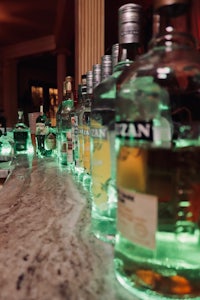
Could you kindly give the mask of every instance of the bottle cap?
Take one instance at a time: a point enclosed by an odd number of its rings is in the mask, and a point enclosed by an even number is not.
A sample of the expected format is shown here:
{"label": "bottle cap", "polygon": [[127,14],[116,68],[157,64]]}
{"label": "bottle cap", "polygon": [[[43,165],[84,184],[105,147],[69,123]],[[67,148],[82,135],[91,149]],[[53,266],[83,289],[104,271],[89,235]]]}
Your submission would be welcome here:
{"label": "bottle cap", "polygon": [[101,58],[101,81],[105,79],[112,74],[112,59],[111,55],[103,55]]}
{"label": "bottle cap", "polygon": [[66,76],[65,79],[67,81],[72,81],[72,76]]}
{"label": "bottle cap", "polygon": [[100,83],[101,79],[101,64],[97,64],[93,65],[93,89]]}
{"label": "bottle cap", "polygon": [[92,94],[93,90],[93,73],[90,69],[90,71],[88,71],[86,75],[87,75],[86,79],[87,83],[87,94]]}
{"label": "bottle cap", "polygon": [[118,39],[120,44],[137,43],[139,43],[140,39],[140,35],[141,9],[142,8],[140,5],[132,3],[128,3],[128,4],[123,5],[119,8],[118,13],[118,31],[119,35]]}
{"label": "bottle cap", "polygon": [[114,69],[114,66],[118,63],[119,51],[119,44],[117,43],[118,44],[114,44],[112,47],[112,73]]}

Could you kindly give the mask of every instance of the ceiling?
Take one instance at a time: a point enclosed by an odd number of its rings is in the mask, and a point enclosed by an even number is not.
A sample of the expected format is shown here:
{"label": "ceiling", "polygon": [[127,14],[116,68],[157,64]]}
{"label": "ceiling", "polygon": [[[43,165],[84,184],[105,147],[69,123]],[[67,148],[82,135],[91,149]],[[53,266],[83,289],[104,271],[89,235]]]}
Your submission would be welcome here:
{"label": "ceiling", "polygon": [[56,0],[48,0],[48,5],[44,5],[46,1],[22,0],[1,0],[0,3],[0,47],[18,43],[23,41],[37,38],[41,36],[52,34],[53,30],[55,24]]}
{"label": "ceiling", "polygon": [[[70,57],[74,51],[74,26],[74,5],[75,0],[0,0],[0,61],[8,53],[7,48],[13,47],[20,44],[46,37],[51,37],[55,42],[55,46],[57,50],[62,49],[66,50]],[[128,2],[128,0],[105,0],[106,5],[109,15],[114,11],[116,12],[118,7],[122,4]],[[111,42],[113,37],[113,32],[110,33],[109,29],[111,28],[110,23],[107,26],[105,46]],[[145,8],[152,4],[153,0],[135,0],[133,2],[142,3]],[[199,20],[199,11],[196,17],[199,6],[197,9],[193,10],[193,15],[196,14],[194,20]],[[199,39],[199,31],[196,30],[197,26],[195,23],[194,29],[194,33]],[[199,5],[200,0],[193,0],[193,2],[196,6]],[[110,22],[111,18],[107,16],[107,20]],[[17,50],[22,51],[18,46]],[[16,53],[16,49],[14,48],[13,52]],[[114,22],[112,19],[112,26]],[[29,44],[26,46],[30,48]]]}
{"label": "ceiling", "polygon": [[24,42],[44,37],[54,35],[56,43],[58,47],[66,47],[70,49],[73,42],[74,34],[74,0],[50,0],[46,1],[42,0],[0,0],[0,50],[4,47],[10,46]]}

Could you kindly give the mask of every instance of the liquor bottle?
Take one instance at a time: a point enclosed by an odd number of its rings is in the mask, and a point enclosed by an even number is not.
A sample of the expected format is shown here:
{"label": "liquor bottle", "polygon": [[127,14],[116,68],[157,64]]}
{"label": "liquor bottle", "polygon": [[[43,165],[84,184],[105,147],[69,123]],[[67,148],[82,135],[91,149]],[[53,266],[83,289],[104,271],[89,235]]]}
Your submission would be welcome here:
{"label": "liquor bottle", "polygon": [[74,161],[74,175],[76,179],[77,180],[78,180],[79,174],[80,163],[79,162],[79,142],[78,123],[78,114],[80,106],[80,88],[79,86],[79,90],[74,90],[74,116],[72,119],[72,133],[73,143]]}
{"label": "liquor bottle", "polygon": [[77,169],[76,167],[77,177],[77,181],[81,182],[83,181],[84,171],[84,165],[83,161],[84,149],[83,129],[83,117],[85,106],[87,91],[86,78],[86,74],[82,74],[81,79],[81,83],[79,87],[79,103],[76,113],[78,120],[78,151],[79,165]]}
{"label": "liquor bottle", "polygon": [[46,115],[44,113],[43,109],[43,105],[44,104],[40,105],[40,115],[37,117],[36,122],[36,149],[37,147],[36,152],[39,156],[45,156],[45,138],[48,133],[49,128],[48,124],[48,120]]}
{"label": "liquor bottle", "polygon": [[84,170],[83,183],[83,187],[89,190],[90,190],[91,183],[91,179],[90,168],[91,167],[90,160],[90,120],[91,108],[93,93],[93,75],[92,71],[88,71],[86,75],[86,80],[87,92],[84,104],[84,110],[82,116],[83,136],[83,164]]}
{"label": "liquor bottle", "polygon": [[200,54],[196,49],[189,25],[190,20],[189,16],[191,1],[187,0],[154,0],[154,12],[159,15],[160,21],[159,31],[146,55],[137,60],[122,77],[118,86],[116,105],[117,178],[118,204],[117,231],[114,256],[116,275],[120,283],[140,299],[200,299],[200,196],[200,141],[199,137],[200,119]]}
{"label": "liquor bottle", "polygon": [[[140,47],[139,35],[140,23],[140,18],[141,6],[132,3],[121,6],[119,9],[119,43],[112,46],[112,56],[111,60],[114,66],[114,74],[106,76],[104,74],[104,68],[102,68],[102,78],[106,78],[94,89],[93,96],[93,100],[91,116],[91,166],[92,184],[91,188],[92,200],[92,229],[94,234],[99,238],[108,242],[113,242],[115,237],[116,229],[116,213],[117,201],[115,183],[116,172],[115,141],[115,132],[114,128],[115,114],[116,86],[116,82],[118,77],[124,69],[128,67],[137,54]],[[112,71],[112,64],[108,65],[111,71],[107,72],[108,66],[105,67],[106,74],[110,74]],[[118,63],[116,63],[116,55],[118,58]]]}
{"label": "liquor bottle", "polygon": [[17,122],[14,127],[13,131],[14,147],[15,153],[20,153],[25,152],[28,150],[28,146],[29,132],[28,127],[25,125],[24,120],[23,112],[22,110],[18,110],[18,118]]}
{"label": "liquor bottle", "polygon": [[6,118],[3,113],[3,110],[0,110],[0,162],[5,161],[11,161],[14,157],[14,141],[13,137],[9,134],[9,131],[7,131],[7,122]]}
{"label": "liquor bottle", "polygon": [[61,164],[66,165],[69,167],[69,171],[72,171],[74,163],[73,154],[72,128],[72,121],[75,114],[74,107],[73,97],[72,84],[72,78],[71,76],[67,76],[63,84],[63,99],[58,108],[58,110],[56,116],[57,138],[57,151],[58,159]]}

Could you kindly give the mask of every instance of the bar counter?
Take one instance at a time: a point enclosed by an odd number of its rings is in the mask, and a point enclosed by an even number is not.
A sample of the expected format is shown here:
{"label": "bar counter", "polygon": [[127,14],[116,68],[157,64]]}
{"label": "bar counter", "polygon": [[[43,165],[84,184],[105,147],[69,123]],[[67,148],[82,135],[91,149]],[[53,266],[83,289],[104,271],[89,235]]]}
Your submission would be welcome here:
{"label": "bar counter", "polygon": [[90,223],[90,206],[87,192],[77,185],[73,178],[67,173],[66,169],[59,166],[55,158],[45,158],[29,157],[22,155],[15,158],[12,164],[13,170],[0,191],[0,300],[131,300],[135,299],[115,279],[113,268],[113,246],[96,239],[91,232]]}

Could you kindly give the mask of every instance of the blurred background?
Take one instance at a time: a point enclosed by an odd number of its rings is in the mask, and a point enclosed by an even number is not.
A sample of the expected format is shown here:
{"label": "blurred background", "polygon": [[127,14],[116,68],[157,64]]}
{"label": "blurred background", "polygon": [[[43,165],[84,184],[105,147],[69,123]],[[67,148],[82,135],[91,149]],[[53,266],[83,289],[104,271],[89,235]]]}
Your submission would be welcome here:
{"label": "blurred background", "polygon": [[[118,8],[122,5],[130,2],[141,4],[143,8],[142,41],[145,51],[151,37],[152,13],[152,0],[67,0],[50,0],[46,1],[32,0],[0,0],[0,113],[5,115],[8,126],[12,126],[16,121],[17,115],[17,111],[20,107],[24,112],[26,117],[27,113],[33,111],[39,111],[39,106],[42,100],[44,106],[44,110],[47,112],[62,99],[62,84],[65,76],[70,75],[74,77],[74,86],[76,87],[80,80],[80,75],[87,71],[93,64],[98,63],[97,58],[105,53],[109,53],[113,44],[118,42]],[[200,0],[193,0],[193,8],[191,16],[192,22],[192,31],[196,38],[199,48],[200,32]],[[95,15],[95,11],[99,16],[99,23],[95,26],[91,26],[92,22],[96,22],[92,15]],[[91,57],[89,50],[91,47],[96,54],[92,58],[85,59],[86,53]],[[92,42],[92,35],[97,36],[97,43],[94,37]],[[101,38],[99,43],[98,34]]]}

